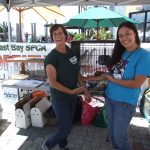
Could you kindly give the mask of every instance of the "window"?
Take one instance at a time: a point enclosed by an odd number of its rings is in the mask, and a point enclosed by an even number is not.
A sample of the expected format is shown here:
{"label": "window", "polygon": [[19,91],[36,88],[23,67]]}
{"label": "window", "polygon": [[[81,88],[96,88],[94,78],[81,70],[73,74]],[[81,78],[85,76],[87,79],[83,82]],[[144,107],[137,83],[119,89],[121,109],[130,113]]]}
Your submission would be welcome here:
{"label": "window", "polygon": [[133,19],[138,22],[140,23],[138,24],[136,24],[136,26],[138,30],[139,35],[141,42],[150,42],[150,10],[146,10],[146,11],[133,12],[129,14],[129,17]]}

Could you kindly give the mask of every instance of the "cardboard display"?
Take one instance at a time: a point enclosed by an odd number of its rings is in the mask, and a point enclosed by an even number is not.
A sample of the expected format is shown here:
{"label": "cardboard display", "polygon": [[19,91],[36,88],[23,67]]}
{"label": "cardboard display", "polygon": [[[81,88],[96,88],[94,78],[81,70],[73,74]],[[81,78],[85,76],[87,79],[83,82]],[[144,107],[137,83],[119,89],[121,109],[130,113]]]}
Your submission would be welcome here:
{"label": "cardboard display", "polygon": [[51,102],[45,97],[39,101],[35,106],[35,107],[32,108],[30,112],[31,118],[31,120],[32,126],[37,127],[42,127],[46,124],[46,120],[43,115],[50,107],[51,106]]}
{"label": "cardboard display", "polygon": [[43,127],[45,125],[46,121],[43,115],[49,108],[51,105],[50,101],[47,98],[47,97],[42,98],[42,99],[39,97],[32,98],[31,94],[26,96],[25,97],[15,104],[15,123],[16,127],[26,129],[32,124],[32,126],[39,127]]}
{"label": "cardboard display", "polygon": [[31,125],[30,112],[30,102],[27,102],[27,103],[23,105],[23,109],[18,108],[18,109],[15,110],[15,123],[16,127],[26,129]]}
{"label": "cardboard display", "polygon": [[31,99],[31,95],[28,95],[26,96],[19,101],[15,104],[15,123],[16,127],[26,129],[31,125],[30,112],[30,104],[29,100]]}

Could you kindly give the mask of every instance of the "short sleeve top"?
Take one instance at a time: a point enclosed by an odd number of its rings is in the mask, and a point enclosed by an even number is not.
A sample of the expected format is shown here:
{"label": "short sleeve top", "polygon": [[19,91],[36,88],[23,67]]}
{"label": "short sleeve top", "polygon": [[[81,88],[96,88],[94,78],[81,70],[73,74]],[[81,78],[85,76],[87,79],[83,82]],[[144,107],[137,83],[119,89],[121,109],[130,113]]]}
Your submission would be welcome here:
{"label": "short sleeve top", "polygon": [[[61,53],[55,49],[52,50],[46,57],[44,63],[45,69],[47,65],[51,64],[56,70],[57,75],[56,78],[57,81],[66,87],[70,89],[73,89],[77,87],[78,78],[79,72],[79,64],[75,51],[72,50],[68,48],[68,50],[66,54]],[[50,87],[51,91],[51,94],[54,96],[59,96],[60,98],[60,95],[66,96],[69,95],[60,91]]]}
{"label": "short sleeve top", "polygon": [[[116,77],[117,77],[120,79],[128,80],[130,79],[134,79],[136,75],[150,76],[150,52],[142,48],[138,48],[136,51],[131,54],[131,52],[127,51],[125,51],[122,57],[122,61],[126,60],[125,65],[121,70],[120,68],[120,72],[116,70],[115,71],[117,72],[114,72]],[[126,102],[135,105],[137,104],[138,99],[141,89],[139,88],[130,88],[126,87],[113,83],[109,81],[105,92],[107,96],[111,99],[115,101],[122,102]],[[125,59],[128,58],[127,60]],[[129,56],[131,57],[128,57]],[[114,77],[114,74],[113,75]]]}

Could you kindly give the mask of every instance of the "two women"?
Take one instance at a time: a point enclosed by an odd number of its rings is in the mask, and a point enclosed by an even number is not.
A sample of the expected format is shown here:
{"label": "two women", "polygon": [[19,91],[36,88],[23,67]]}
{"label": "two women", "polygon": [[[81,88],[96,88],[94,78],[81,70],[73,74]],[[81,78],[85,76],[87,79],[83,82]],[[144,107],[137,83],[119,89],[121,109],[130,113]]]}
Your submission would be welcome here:
{"label": "two women", "polygon": [[[150,76],[150,53],[144,49],[140,47],[140,42],[137,30],[133,24],[129,22],[125,22],[120,25],[117,32],[117,37],[111,59],[108,68],[109,72],[106,74],[104,74],[100,77],[92,77],[86,79],[98,80],[102,78],[104,80],[108,80],[108,85],[105,91],[106,97],[106,102],[108,117],[108,128],[112,143],[113,150],[132,150],[128,140],[127,131],[131,120],[134,114],[140,92],[141,85],[142,85],[148,76]],[[52,40],[56,43],[56,47],[48,55],[45,60],[45,66],[47,75],[49,80],[51,91],[52,105],[56,114],[58,125],[58,131],[51,137],[46,140],[43,144],[43,149],[50,149],[57,144],[59,144],[60,149],[66,149],[67,143],[67,138],[71,130],[72,119],[75,105],[76,105],[76,94],[84,92],[86,99],[90,100],[90,95],[87,90],[84,86],[79,73],[79,67],[78,60],[74,52],[68,48],[65,44],[67,37],[67,33],[64,27],[60,25],[53,25],[50,31]],[[77,83],[79,83],[81,87],[77,87]]]}

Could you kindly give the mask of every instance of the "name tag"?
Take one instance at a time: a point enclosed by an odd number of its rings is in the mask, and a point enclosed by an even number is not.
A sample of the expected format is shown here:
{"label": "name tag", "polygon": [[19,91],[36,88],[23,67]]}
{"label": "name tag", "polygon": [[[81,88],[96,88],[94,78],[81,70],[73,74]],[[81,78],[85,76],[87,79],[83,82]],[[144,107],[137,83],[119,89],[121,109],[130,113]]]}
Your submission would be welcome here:
{"label": "name tag", "polygon": [[77,64],[77,57],[75,56],[69,59],[69,61],[73,64]]}

